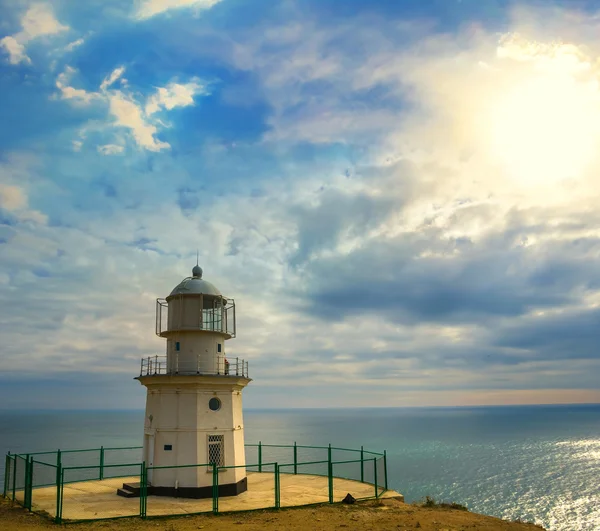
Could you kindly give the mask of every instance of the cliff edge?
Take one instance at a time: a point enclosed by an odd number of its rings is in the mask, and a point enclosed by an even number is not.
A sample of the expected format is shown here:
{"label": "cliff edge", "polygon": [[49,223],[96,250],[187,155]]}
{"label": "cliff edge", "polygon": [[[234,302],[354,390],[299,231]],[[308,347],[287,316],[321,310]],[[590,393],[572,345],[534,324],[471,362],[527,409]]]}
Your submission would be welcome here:
{"label": "cliff edge", "polygon": [[[77,530],[145,531],[149,530],[168,531],[188,531],[204,529],[208,531],[228,531],[238,529],[246,531],[335,530],[374,530],[469,531],[543,531],[542,527],[527,523],[511,522],[450,507],[427,507],[404,503],[394,498],[376,501],[362,502],[349,505],[343,504],[315,506],[310,507],[222,514],[141,520],[137,518],[78,523]],[[0,528],[4,531],[27,531],[56,530],[61,528],[47,519],[27,511],[20,507],[0,498]]]}

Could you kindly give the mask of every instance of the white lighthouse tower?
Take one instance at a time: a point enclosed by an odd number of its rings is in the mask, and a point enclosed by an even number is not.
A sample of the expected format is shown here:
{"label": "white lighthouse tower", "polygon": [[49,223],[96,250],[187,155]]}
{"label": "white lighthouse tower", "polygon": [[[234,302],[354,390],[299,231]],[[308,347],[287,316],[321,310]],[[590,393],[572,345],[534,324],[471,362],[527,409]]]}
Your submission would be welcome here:
{"label": "white lighthouse tower", "polygon": [[[192,271],[192,275],[177,285],[166,299],[157,299],[156,314],[156,334],[166,339],[166,356],[154,356],[142,360],[140,377],[136,378],[147,388],[144,434],[144,459],[148,467],[173,467],[181,465],[210,464],[227,467],[245,465],[242,390],[250,382],[247,363],[237,358],[226,358],[225,341],[236,336],[235,300],[224,297],[215,286],[202,278],[202,270],[197,264]],[[148,474],[148,494],[197,498],[212,497],[212,465],[194,467],[149,469]],[[219,496],[235,495],[247,490],[246,470],[242,467],[222,469],[219,473]]]}

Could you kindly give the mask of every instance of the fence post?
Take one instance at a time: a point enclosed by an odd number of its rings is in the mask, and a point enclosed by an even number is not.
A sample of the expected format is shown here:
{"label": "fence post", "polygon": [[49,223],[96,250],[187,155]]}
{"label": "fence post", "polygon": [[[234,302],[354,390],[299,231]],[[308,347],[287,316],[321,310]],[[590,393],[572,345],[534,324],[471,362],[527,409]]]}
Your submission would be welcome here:
{"label": "fence post", "polygon": [[213,513],[218,515],[218,500],[219,496],[218,489],[218,472],[217,465],[213,462]]}
{"label": "fence post", "polygon": [[384,462],[384,483],[385,489],[387,492],[388,488],[388,482],[387,463],[387,454],[385,449],[383,458]]}
{"label": "fence post", "polygon": [[278,509],[280,508],[280,482],[279,467],[277,463],[276,462],[274,466],[275,470],[275,508]]}
{"label": "fence post", "polygon": [[25,475],[24,486],[24,508],[31,510],[31,491],[33,467],[33,456],[27,454],[26,459]]}
{"label": "fence post", "polygon": [[374,473],[374,480],[375,492],[375,496],[377,499],[379,495],[378,491],[378,487],[377,468],[377,459],[375,458],[373,459]]}
{"label": "fence post", "polygon": [[17,468],[18,454],[15,454],[14,461],[13,471],[12,492],[12,501],[14,501],[16,496],[16,482]]}
{"label": "fence post", "polygon": [[258,452],[259,468],[259,472],[262,472],[262,445],[261,441],[259,441],[258,448]]}
{"label": "fence post", "polygon": [[27,505],[28,501],[27,499],[28,487],[29,465],[29,454],[25,454],[25,469],[23,485],[23,508],[27,509]]}
{"label": "fence post", "polygon": [[146,470],[145,461],[141,462],[140,479],[140,517],[145,519],[146,515],[145,507],[146,499],[146,474],[147,474]]}
{"label": "fence post", "polygon": [[5,461],[5,469],[4,480],[3,493],[3,497],[6,498],[8,494],[8,486],[10,466],[10,451],[6,454]]}
{"label": "fence post", "polygon": [[143,465],[144,463],[142,462],[140,473],[140,489],[139,510],[139,514],[140,518],[143,518],[143,496],[144,474],[144,469]]}
{"label": "fence post", "polygon": [[364,450],[362,445],[361,448],[360,452],[361,460],[361,482],[364,483]]}
{"label": "fence post", "polygon": [[103,480],[104,478],[104,469],[103,471],[104,465],[105,455],[104,448],[105,447],[101,446],[100,451],[100,462],[99,469],[100,467],[99,474],[99,480]]}
{"label": "fence post", "polygon": [[31,511],[32,505],[32,498],[33,482],[34,464],[34,460],[33,456],[30,456],[30,467],[29,484],[28,505],[29,510]]}
{"label": "fence post", "polygon": [[60,464],[57,470],[57,497],[56,512],[55,523],[62,523],[62,488],[64,481],[64,472]]}
{"label": "fence post", "polygon": [[62,465],[61,460],[61,453],[60,449],[58,450],[57,451],[57,464],[56,462],[57,472],[56,482],[57,488],[60,483],[60,478],[61,478],[60,474],[60,470]]}
{"label": "fence post", "polygon": [[332,457],[332,453],[331,444],[329,444],[328,449],[328,489],[329,503],[332,504],[333,502],[333,472]]}
{"label": "fence post", "polygon": [[143,507],[144,515],[144,519],[146,519],[147,515],[147,511],[148,489],[148,471],[144,460],[144,503]]}
{"label": "fence post", "polygon": [[296,476],[297,472],[297,444],[298,443],[294,442],[294,453],[293,451],[294,459],[294,473]]}

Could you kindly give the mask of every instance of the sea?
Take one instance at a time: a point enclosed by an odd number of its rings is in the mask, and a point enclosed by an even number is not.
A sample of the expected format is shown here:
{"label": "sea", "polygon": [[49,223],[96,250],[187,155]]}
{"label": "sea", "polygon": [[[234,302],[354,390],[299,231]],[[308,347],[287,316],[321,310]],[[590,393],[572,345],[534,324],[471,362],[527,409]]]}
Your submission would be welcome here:
{"label": "sea", "polygon": [[[387,452],[389,487],[403,494],[409,503],[429,496],[441,501],[456,502],[467,506],[469,510],[506,519],[534,522],[552,531],[600,531],[600,405],[411,408],[309,409],[272,410],[244,409],[246,443],[328,445]],[[0,411],[0,452],[20,453],[60,449],[137,446],[142,442],[143,411],[39,411]],[[4,459],[0,459],[0,478],[4,475]]]}

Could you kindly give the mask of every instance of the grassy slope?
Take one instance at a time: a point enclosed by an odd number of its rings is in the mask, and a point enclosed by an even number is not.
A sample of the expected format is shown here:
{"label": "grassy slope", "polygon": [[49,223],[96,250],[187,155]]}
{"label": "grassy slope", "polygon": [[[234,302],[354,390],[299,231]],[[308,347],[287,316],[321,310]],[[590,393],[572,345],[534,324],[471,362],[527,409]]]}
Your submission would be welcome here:
{"label": "grassy slope", "polygon": [[[128,531],[189,531],[201,529],[223,531],[240,528],[246,531],[337,530],[408,530],[419,529],[423,531],[539,531],[543,529],[531,524],[513,523],[461,510],[437,507],[423,507],[402,503],[395,500],[383,500],[379,502],[365,502],[352,505],[339,505],[288,509],[277,511],[260,511],[228,514],[142,520],[138,518],[81,523],[69,527],[74,531],[103,530]],[[26,511],[20,507],[0,498],[0,530],[5,531],[29,531],[56,530],[61,528],[48,520]]]}

